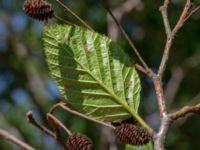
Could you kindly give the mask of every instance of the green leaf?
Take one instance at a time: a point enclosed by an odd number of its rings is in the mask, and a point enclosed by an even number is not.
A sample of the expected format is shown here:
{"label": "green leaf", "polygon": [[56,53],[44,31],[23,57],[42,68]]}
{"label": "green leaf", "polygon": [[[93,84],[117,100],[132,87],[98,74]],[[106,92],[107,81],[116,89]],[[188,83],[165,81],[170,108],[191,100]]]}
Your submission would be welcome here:
{"label": "green leaf", "polygon": [[110,39],[105,36],[85,29],[77,26],[74,27],[66,25],[51,25],[45,28],[44,39],[45,53],[47,62],[52,76],[55,80],[64,98],[78,111],[97,120],[107,122],[120,121],[129,117],[132,115],[136,117],[139,122],[144,121],[137,115],[140,99],[140,92],[141,88],[140,84],[140,80],[137,73],[127,55],[123,50]]}
{"label": "green leaf", "polygon": [[146,145],[142,146],[138,146],[128,145],[127,143],[126,147],[126,150],[153,150],[153,147],[152,142],[150,142]]}

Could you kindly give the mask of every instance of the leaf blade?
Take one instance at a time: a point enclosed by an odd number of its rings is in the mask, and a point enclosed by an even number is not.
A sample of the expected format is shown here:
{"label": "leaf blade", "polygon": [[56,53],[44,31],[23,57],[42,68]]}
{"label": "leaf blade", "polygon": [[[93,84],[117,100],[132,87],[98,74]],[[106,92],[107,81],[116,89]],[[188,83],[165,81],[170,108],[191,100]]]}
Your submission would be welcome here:
{"label": "leaf blade", "polygon": [[[140,80],[137,73],[126,55],[121,48],[120,48],[108,38],[99,34],[89,31],[79,27],[64,26],[58,25],[53,25],[45,29],[44,43],[45,47],[45,53],[50,71],[52,76],[55,80],[61,92],[64,96],[77,110],[98,120],[111,122],[112,121],[120,121],[127,118],[132,114],[136,115],[138,109],[140,98]],[[112,107],[117,106],[119,107]]]}

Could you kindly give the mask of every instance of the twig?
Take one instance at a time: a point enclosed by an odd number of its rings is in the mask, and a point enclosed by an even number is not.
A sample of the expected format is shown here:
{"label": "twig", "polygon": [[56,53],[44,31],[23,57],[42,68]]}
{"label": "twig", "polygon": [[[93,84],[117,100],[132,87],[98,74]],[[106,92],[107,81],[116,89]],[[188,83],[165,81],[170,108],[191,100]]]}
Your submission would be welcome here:
{"label": "twig", "polygon": [[146,63],[141,56],[134,44],[131,40],[130,38],[125,31],[121,25],[115,17],[114,15],[108,6],[105,5],[107,4],[103,5],[104,7],[108,12],[115,22],[120,30],[123,34],[127,40],[133,50],[140,61],[144,67],[147,71],[148,72],[152,72],[150,68],[148,67]]}
{"label": "twig", "polygon": [[57,127],[59,126],[53,126],[53,128],[55,132],[54,134],[51,130],[48,129],[44,126],[40,124],[35,120],[33,116],[32,111],[30,111],[27,113],[27,117],[29,121],[29,122],[41,130],[45,133],[51,136],[56,139],[58,143],[60,143],[63,147],[63,148],[67,150],[66,144],[66,140],[61,137],[59,131]]}
{"label": "twig", "polygon": [[[199,104],[200,100],[200,92],[194,96],[190,101],[188,104],[188,106],[193,106],[197,104]],[[179,118],[182,119],[180,121],[176,120],[179,121],[175,123],[175,126],[180,126],[186,122],[190,116],[191,116],[195,113],[190,113],[186,115],[184,115],[186,116],[181,118],[183,119]],[[200,112],[199,113],[200,115]]]}
{"label": "twig", "polygon": [[60,0],[55,0],[58,4],[64,8],[64,10],[70,14],[78,20],[87,28],[92,31],[95,31],[91,28],[93,27],[91,27],[83,20],[77,15],[69,8],[65,5],[64,6],[64,2],[63,4]]}
{"label": "twig", "polygon": [[61,135],[59,127],[61,127],[65,130],[68,135],[68,136],[72,134],[71,133],[58,119],[52,115],[48,113],[47,115],[47,119],[48,119],[53,129],[56,136],[56,140],[62,145],[64,149],[68,150],[66,143],[66,139],[64,139]]}
{"label": "twig", "polygon": [[[112,9],[112,11],[118,21],[118,22],[122,22],[121,21],[123,17],[124,16],[129,13],[134,9],[138,7],[142,7],[143,5],[142,1],[140,0],[126,0],[125,2],[117,7]],[[107,21],[108,35],[113,39],[111,40],[117,41],[119,37],[120,34],[119,29],[113,20],[107,12],[108,16],[107,14]]]}
{"label": "twig", "polygon": [[33,125],[35,126],[47,134],[55,138],[56,138],[56,135],[51,131],[44,126],[40,124],[35,120],[33,116],[32,111],[29,111],[27,114],[28,121]]}
{"label": "twig", "polygon": [[185,106],[179,110],[169,115],[170,119],[173,120],[173,121],[183,117],[191,113],[196,113],[200,114],[200,104],[195,104],[197,105],[189,106]]}
{"label": "twig", "polygon": [[12,135],[6,131],[2,129],[0,129],[0,136],[6,139],[7,140],[12,141],[10,142],[14,143],[19,146],[25,150],[37,150],[24,142],[20,140],[13,135]]}
{"label": "twig", "polygon": [[115,127],[109,124],[99,121],[87,116],[76,111],[69,107],[67,103],[61,102],[59,103],[58,103],[52,106],[49,113],[53,114],[55,110],[59,107],[67,111],[80,117],[91,121],[102,125],[110,128],[115,129]]}
{"label": "twig", "polygon": [[[76,111],[71,108],[70,107],[68,103],[60,102],[52,106],[49,112],[51,114],[53,114],[56,109],[60,107],[61,108],[75,115],[80,117],[91,121],[99,124],[112,129],[115,129],[115,127],[109,124],[96,120],[83,114]],[[153,136],[154,132],[152,128],[148,128],[148,132],[149,132],[151,136],[152,134]]]}
{"label": "twig", "polygon": [[141,66],[142,65],[137,64],[134,64],[134,67],[139,71],[147,75],[148,75],[147,71],[145,70],[146,69]]}
{"label": "twig", "polygon": [[191,7],[191,0],[186,0],[186,3],[182,13],[175,27],[174,27],[172,36],[174,36],[179,30],[183,25],[185,21],[185,19],[187,16]]}
{"label": "twig", "polygon": [[73,27],[74,24],[70,22],[69,21],[62,18],[54,14],[54,18],[56,18],[56,19],[61,21],[65,23],[65,24],[72,25]]}
{"label": "twig", "polygon": [[193,15],[200,10],[200,5],[198,6],[191,11],[190,12],[187,16],[184,21],[186,21]]}
{"label": "twig", "polygon": [[170,1],[169,0],[165,0],[163,6],[160,7],[160,9],[162,16],[164,24],[167,37],[169,37],[171,33],[171,29],[168,17],[168,11],[167,13],[168,6]]}
{"label": "twig", "polygon": [[71,135],[71,131],[64,126],[66,125],[62,125],[64,124],[60,121],[54,116],[52,114],[48,113],[47,116],[48,120],[54,121],[52,122],[57,126],[59,126],[63,128],[65,132],[69,135]]}
{"label": "twig", "polygon": [[[189,10],[191,7],[191,1],[189,0],[187,0],[185,6],[179,19],[177,23],[171,32],[170,33],[169,26],[170,25],[167,25],[169,22],[168,18],[166,18],[167,14],[165,14],[166,13],[167,13],[166,11],[162,11],[162,13],[164,13],[164,18],[163,19],[165,23],[166,21],[165,25],[166,31],[168,35],[164,50],[163,56],[161,61],[159,69],[158,74],[160,77],[161,79],[162,77],[166,67],[167,62],[169,57],[169,53],[172,46],[173,40],[176,34],[180,29],[183,25],[185,21],[186,16],[187,17]],[[168,0],[165,0],[163,7],[163,8],[167,8],[165,7],[168,6]],[[166,9],[162,9],[160,10],[164,10]]]}

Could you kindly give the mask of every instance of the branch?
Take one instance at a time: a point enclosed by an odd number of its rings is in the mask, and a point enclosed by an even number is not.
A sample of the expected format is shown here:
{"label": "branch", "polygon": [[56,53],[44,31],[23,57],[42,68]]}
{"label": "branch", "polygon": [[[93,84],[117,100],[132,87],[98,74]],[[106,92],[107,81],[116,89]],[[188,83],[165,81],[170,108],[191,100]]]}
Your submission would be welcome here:
{"label": "branch", "polygon": [[185,106],[179,110],[169,115],[170,119],[173,121],[186,116],[187,115],[191,113],[196,113],[200,114],[200,104],[196,104],[196,105],[189,106]]}
{"label": "branch", "polygon": [[62,18],[54,14],[53,13],[54,18],[60,21],[65,23],[65,24],[73,26],[74,24],[69,21]]}
{"label": "branch", "polygon": [[166,106],[164,96],[163,87],[161,79],[160,80],[159,76],[155,75],[157,76],[154,75],[152,79],[154,86],[157,98],[157,101],[159,106],[159,110],[160,114],[162,117],[166,115],[167,111],[166,110]]}
{"label": "branch", "polygon": [[184,24],[185,20],[187,17],[189,13],[189,11],[191,7],[191,0],[186,0],[186,3],[182,13],[177,23],[172,32],[172,35],[170,36],[175,36],[175,35]]}
{"label": "branch", "polygon": [[138,64],[134,64],[135,69],[147,75],[148,76],[150,75],[147,73],[150,73],[146,71],[145,68]]}
{"label": "branch", "polygon": [[44,126],[39,123],[34,119],[32,111],[30,111],[26,114],[28,119],[28,120],[31,124],[35,126],[47,134],[55,138],[57,136],[55,134]]}
{"label": "branch", "polygon": [[66,128],[61,121],[60,121],[54,116],[48,113],[47,116],[47,118],[50,122],[56,136],[56,140],[63,146],[63,148],[67,150],[66,139],[63,138],[60,132],[59,126],[60,127],[64,129],[64,130],[68,135],[69,136],[71,135],[71,131]]}
{"label": "branch", "polygon": [[192,10],[191,11],[187,16],[185,19],[186,22],[192,15],[193,15],[200,10],[200,5],[198,6]]}
{"label": "branch", "polygon": [[[123,4],[118,7],[113,9],[112,12],[114,17],[114,19],[108,11],[108,19],[107,17],[108,23],[108,35],[115,41],[117,41],[119,35],[120,27],[118,27],[118,25],[119,23],[120,24],[122,17],[126,14],[130,12],[135,8],[140,5],[142,6],[143,4],[141,0],[127,0],[127,1],[123,3]],[[134,66],[137,70],[142,72],[143,73],[147,75],[150,76],[152,75],[149,75],[149,71],[145,69],[145,68],[138,64],[134,64]],[[106,8],[106,11],[108,7],[105,1],[103,1],[104,5],[104,8]],[[118,23],[117,25],[115,20],[117,20]],[[121,31],[122,33],[124,32],[122,31]]]}
{"label": "branch", "polygon": [[58,126],[62,127],[67,134],[70,135],[72,134],[70,130],[65,127],[65,125],[54,116],[52,114],[48,113],[47,116],[48,120],[52,121],[54,125],[55,126],[53,127]]}
{"label": "branch", "polygon": [[[113,13],[118,21],[118,22],[122,22],[121,21],[124,15],[128,14],[130,12],[135,8],[141,6],[143,6],[143,4],[141,0],[128,0],[126,1],[118,7],[117,7],[113,9],[112,10]],[[118,28],[117,26],[110,15],[108,13],[107,17],[108,27],[107,25],[108,29],[108,35],[115,41],[117,41],[119,37],[119,33],[120,33]]]}
{"label": "branch", "polygon": [[160,77],[161,79],[165,70],[169,55],[170,50],[172,46],[173,41],[176,34],[180,29],[183,25],[191,7],[191,1],[189,0],[187,0],[185,6],[179,19],[177,23],[173,29],[174,30],[170,31],[169,22],[167,15],[167,7],[169,3],[169,0],[165,0],[164,4],[165,5],[161,6],[161,11],[163,15],[163,19],[165,24],[165,27],[167,35],[167,40],[165,46],[163,55],[160,65],[159,69],[158,74]]}
{"label": "branch", "polygon": [[112,129],[115,129],[115,127],[109,124],[99,121],[87,116],[76,111],[71,108],[70,107],[67,103],[61,102],[59,103],[58,103],[52,106],[49,113],[52,114],[53,114],[56,109],[60,107],[61,108],[75,115],[80,117],[91,121],[102,125],[108,127]]}
{"label": "branch", "polygon": [[[190,106],[198,104],[200,99],[200,92],[194,96],[190,101],[188,104],[188,106]],[[188,118],[194,114],[191,113],[187,115],[185,116],[187,117],[184,117],[179,120],[178,119],[174,125],[175,126],[180,126],[185,123],[188,119]]]}
{"label": "branch", "polygon": [[113,19],[116,24],[125,37],[131,47],[138,58],[142,64],[144,68],[145,68],[147,72],[152,72],[151,70],[143,59],[139,52],[138,51],[136,47],[132,41],[123,28],[114,15],[108,6],[105,4],[104,6],[107,11]]}
{"label": "branch", "polygon": [[19,146],[25,150],[34,150],[36,149],[32,147],[24,142],[20,140],[16,137],[12,135],[6,131],[2,129],[0,129],[0,136],[6,139],[7,140],[12,141],[10,142],[14,143]]}
{"label": "branch", "polygon": [[180,29],[183,25],[191,7],[191,2],[190,0],[186,0],[185,6],[180,17],[172,31],[171,30],[171,29],[168,17],[167,9],[170,1],[169,0],[165,0],[163,6],[160,7],[160,9],[162,16],[165,28],[165,33],[166,31],[167,38],[165,46],[164,51],[159,68],[157,75],[153,76],[152,79],[156,93],[158,103],[161,116],[161,125],[158,133],[154,135],[154,149],[157,150],[164,150],[164,144],[166,135],[171,121],[171,117],[167,114],[165,100],[163,92],[162,78],[164,73],[169,56],[170,50],[172,46],[174,38],[176,34]]}
{"label": "branch", "polygon": [[195,113],[200,114],[200,104],[195,104],[197,105],[190,106],[186,106],[175,112],[168,115],[165,115],[162,117],[161,124],[159,131],[157,134],[154,134],[154,149],[157,150],[163,150],[165,149],[164,146],[166,135],[169,127],[172,122],[180,118],[184,117],[189,114],[191,113]]}
{"label": "branch", "polygon": [[154,135],[154,150],[165,150],[165,146],[164,145],[166,137],[170,123],[171,123],[169,118],[168,115],[164,115],[162,118],[161,123],[159,130],[159,131],[158,133]]}
{"label": "branch", "polygon": [[[64,139],[60,136],[60,132],[57,125],[59,124],[59,125],[63,123],[61,123],[59,122],[57,118],[57,121],[54,116],[53,120],[51,116],[49,117],[48,115],[48,119],[52,121],[52,126],[54,130],[54,132],[53,132],[45,127],[45,126],[42,125],[35,120],[33,116],[32,111],[30,111],[27,113],[27,117],[30,123],[34,125],[36,127],[43,131],[45,133],[51,136],[56,139],[58,143],[59,143],[64,147],[62,148],[67,149],[66,144],[66,140]],[[63,127],[65,125],[61,126]]]}
{"label": "branch", "polygon": [[160,9],[162,16],[164,24],[167,37],[169,37],[171,33],[171,29],[168,17],[168,11],[167,13],[168,6],[170,1],[169,0],[165,0],[163,6],[160,7]]}

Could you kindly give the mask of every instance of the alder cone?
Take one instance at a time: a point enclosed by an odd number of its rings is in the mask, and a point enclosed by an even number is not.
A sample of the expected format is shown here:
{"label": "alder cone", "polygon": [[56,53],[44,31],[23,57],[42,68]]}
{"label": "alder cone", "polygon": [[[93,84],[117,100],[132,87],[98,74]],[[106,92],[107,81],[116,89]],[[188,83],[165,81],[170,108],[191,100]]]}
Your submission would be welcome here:
{"label": "alder cone", "polygon": [[23,5],[23,11],[29,16],[35,19],[43,21],[46,21],[54,16],[53,15],[54,12],[52,7],[51,4],[50,4],[43,0],[26,0]]}
{"label": "alder cone", "polygon": [[122,124],[118,126],[117,126],[115,130],[117,139],[121,142],[127,144],[129,144],[137,146],[141,146],[147,144],[150,140],[151,138],[148,132],[144,129],[136,125],[134,125],[129,123],[125,123],[123,124]]}
{"label": "alder cone", "polygon": [[92,150],[93,148],[93,146],[91,140],[89,139],[85,136],[79,133],[75,133],[71,135],[70,135],[67,142],[67,149],[70,150]]}

